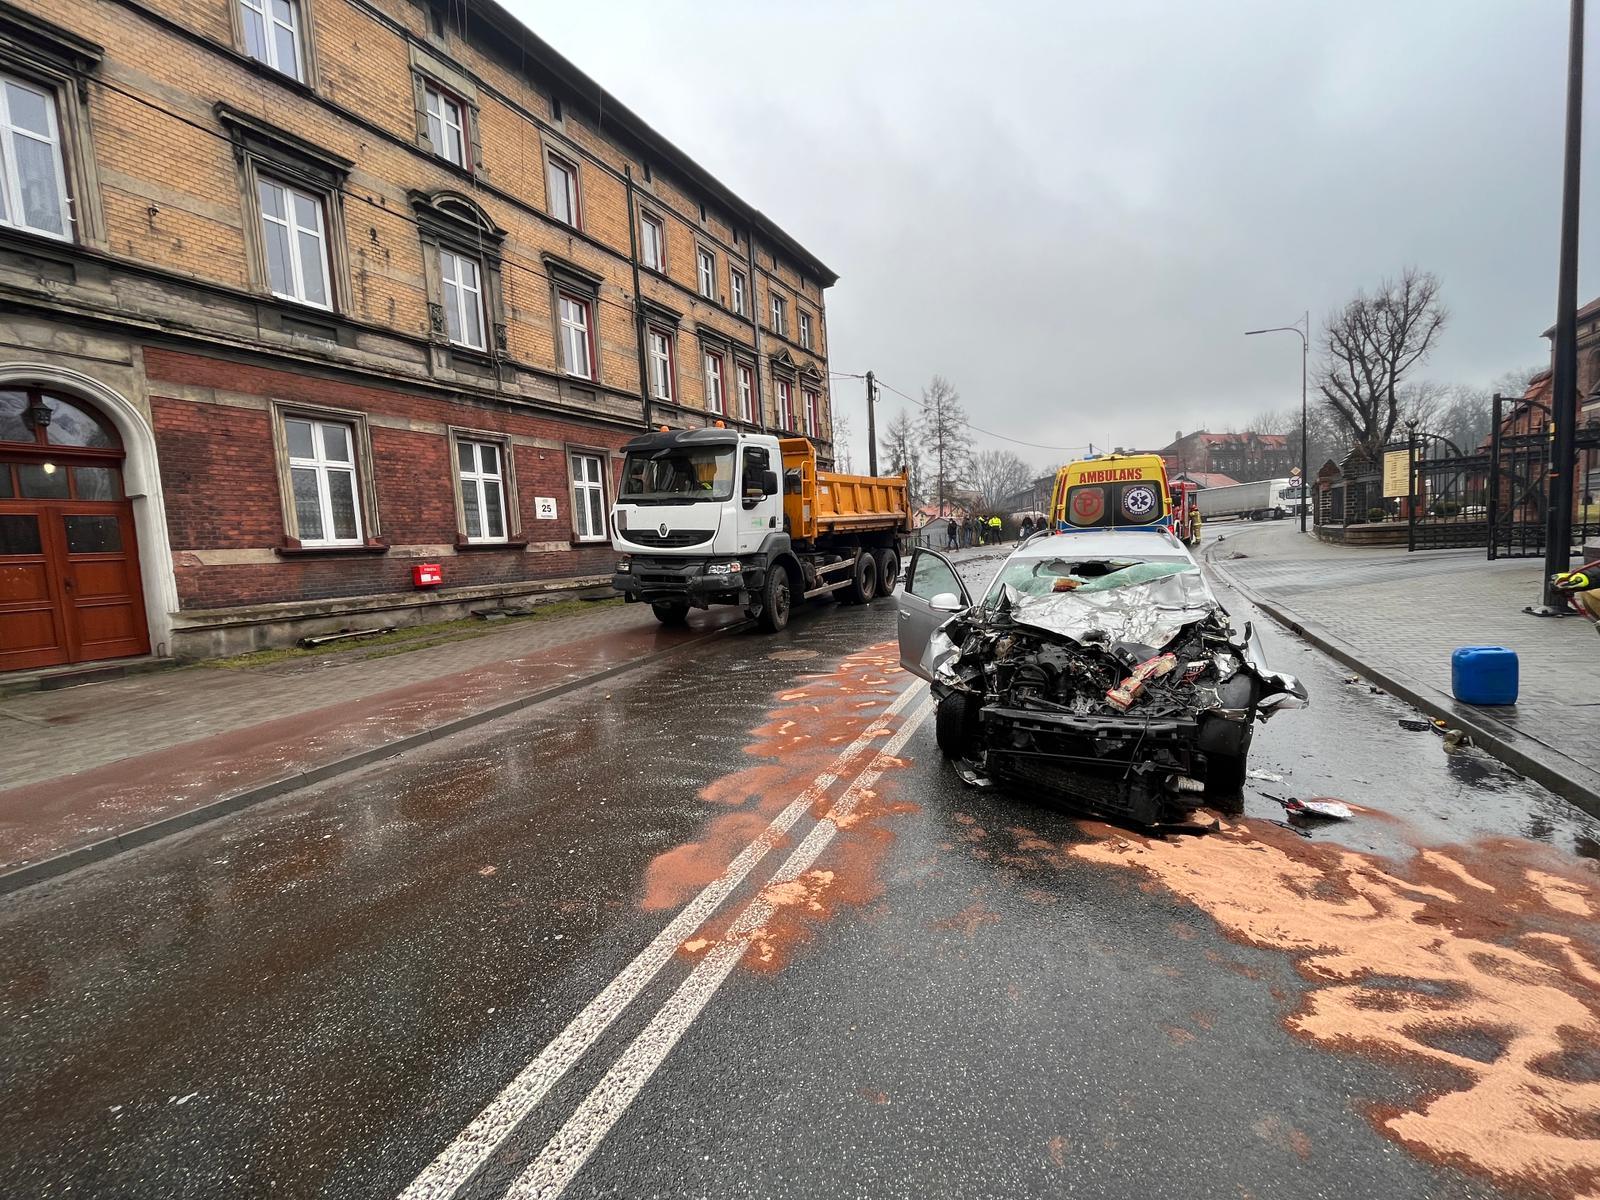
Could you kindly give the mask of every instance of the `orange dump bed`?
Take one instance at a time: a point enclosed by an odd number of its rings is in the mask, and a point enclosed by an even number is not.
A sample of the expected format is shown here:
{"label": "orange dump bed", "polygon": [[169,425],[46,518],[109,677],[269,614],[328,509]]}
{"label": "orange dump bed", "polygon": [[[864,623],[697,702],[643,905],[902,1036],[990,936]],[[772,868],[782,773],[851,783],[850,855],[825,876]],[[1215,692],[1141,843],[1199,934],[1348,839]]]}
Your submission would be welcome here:
{"label": "orange dump bed", "polygon": [[[811,542],[821,535],[884,530],[911,532],[912,521],[906,476],[864,476],[818,471],[814,445],[806,438],[780,438],[785,480],[785,514],[792,539]],[[798,490],[791,485],[796,470],[799,474]]]}

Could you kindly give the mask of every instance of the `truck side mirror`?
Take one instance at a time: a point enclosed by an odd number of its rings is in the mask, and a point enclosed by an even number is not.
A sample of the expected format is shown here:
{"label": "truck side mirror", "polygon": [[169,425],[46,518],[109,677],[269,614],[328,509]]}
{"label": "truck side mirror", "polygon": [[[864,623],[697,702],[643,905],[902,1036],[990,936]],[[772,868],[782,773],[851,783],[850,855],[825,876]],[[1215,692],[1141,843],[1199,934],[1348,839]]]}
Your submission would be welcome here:
{"label": "truck side mirror", "polygon": [[763,495],[769,496],[778,494],[779,490],[778,478],[775,470],[767,469],[761,473],[761,483]]}

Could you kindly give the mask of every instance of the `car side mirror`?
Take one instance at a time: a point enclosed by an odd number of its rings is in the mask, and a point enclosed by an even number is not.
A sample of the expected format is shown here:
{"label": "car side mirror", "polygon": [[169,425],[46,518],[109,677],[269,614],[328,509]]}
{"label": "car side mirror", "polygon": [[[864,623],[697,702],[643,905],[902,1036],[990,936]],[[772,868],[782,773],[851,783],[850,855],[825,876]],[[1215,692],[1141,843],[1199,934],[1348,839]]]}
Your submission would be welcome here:
{"label": "car side mirror", "polygon": [[947,592],[938,594],[932,597],[929,602],[931,608],[937,611],[953,613],[961,611],[964,606],[958,594]]}
{"label": "car side mirror", "polygon": [[761,480],[762,494],[768,496],[778,494],[779,490],[778,478],[775,470],[767,469],[761,473]]}

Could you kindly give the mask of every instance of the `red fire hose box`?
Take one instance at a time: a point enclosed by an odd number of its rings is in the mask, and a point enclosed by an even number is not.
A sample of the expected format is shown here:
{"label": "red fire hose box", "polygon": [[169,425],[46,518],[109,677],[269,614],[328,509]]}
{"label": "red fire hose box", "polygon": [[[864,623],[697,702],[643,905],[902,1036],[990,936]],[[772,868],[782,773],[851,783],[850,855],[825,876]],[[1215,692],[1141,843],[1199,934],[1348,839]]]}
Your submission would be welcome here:
{"label": "red fire hose box", "polygon": [[443,581],[442,570],[440,565],[436,563],[421,563],[413,566],[413,578],[414,586],[421,588],[441,585]]}

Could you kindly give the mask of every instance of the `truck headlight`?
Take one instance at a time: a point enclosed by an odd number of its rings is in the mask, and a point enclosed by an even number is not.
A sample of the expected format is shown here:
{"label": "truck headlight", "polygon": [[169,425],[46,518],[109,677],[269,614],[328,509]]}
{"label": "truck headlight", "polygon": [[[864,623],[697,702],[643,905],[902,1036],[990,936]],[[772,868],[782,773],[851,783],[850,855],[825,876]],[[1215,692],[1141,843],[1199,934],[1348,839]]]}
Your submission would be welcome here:
{"label": "truck headlight", "polygon": [[617,562],[615,570],[619,573],[627,573],[631,572],[631,558],[624,557]]}
{"label": "truck headlight", "polygon": [[724,575],[742,572],[742,563],[736,560],[729,562],[707,564],[706,573],[714,575]]}

